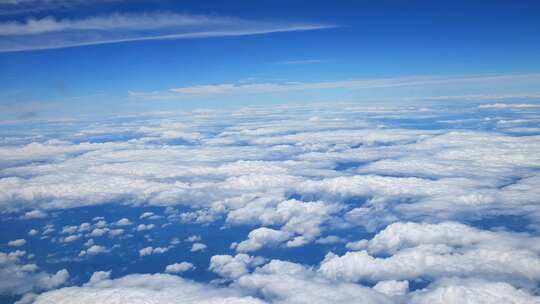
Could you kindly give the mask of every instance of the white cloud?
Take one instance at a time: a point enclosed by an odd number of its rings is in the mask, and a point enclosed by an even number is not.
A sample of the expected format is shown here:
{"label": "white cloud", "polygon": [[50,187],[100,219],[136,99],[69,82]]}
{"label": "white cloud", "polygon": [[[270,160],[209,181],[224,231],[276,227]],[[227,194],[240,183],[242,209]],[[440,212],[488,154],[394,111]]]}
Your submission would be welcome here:
{"label": "white cloud", "polygon": [[97,245],[90,245],[88,249],[84,250],[82,250],[79,254],[79,256],[91,255],[92,256],[100,254],[109,252],[109,250],[103,246]]}
{"label": "white cloud", "polygon": [[[407,223],[397,223],[391,225],[379,233],[371,240],[358,245],[358,249],[364,248],[369,251],[348,252],[340,257],[329,253],[321,264],[320,271],[330,278],[352,281],[367,280],[372,281],[389,280],[436,279],[450,276],[503,278],[507,281],[520,284],[527,281],[533,282],[540,279],[539,246],[531,244],[539,243],[537,238],[515,233],[483,231],[456,223],[427,224]],[[378,257],[371,254],[384,253],[390,256]]]}
{"label": "white cloud", "polygon": [[117,14],[89,17],[82,19],[57,19],[53,17],[46,17],[39,19],[28,19],[22,22],[18,21],[5,21],[0,24],[0,37],[10,38],[0,44],[0,51],[14,51],[57,48],[121,42],[169,39],[182,39],[266,34],[278,32],[301,31],[330,28],[336,26],[321,24],[282,22],[276,21],[270,22],[247,20],[238,18],[168,13]]}
{"label": "white cloud", "polygon": [[91,228],[91,224],[86,222],[81,223],[78,227],[78,231],[81,232],[85,232],[90,230]]}
{"label": "white cloud", "polygon": [[460,280],[453,279],[443,281],[427,290],[421,290],[413,295],[409,303],[416,304],[436,304],[481,303],[491,304],[502,303],[538,303],[540,298],[532,295],[523,290],[517,289],[511,285],[501,282],[488,282],[476,280]]}
{"label": "white cloud", "polygon": [[16,247],[20,247],[25,245],[26,244],[26,240],[24,239],[18,239],[10,241],[8,243],[9,246]]}
{"label": "white cloud", "polygon": [[153,216],[155,214],[152,212],[144,212],[139,218],[139,219],[143,219],[148,218]]}
{"label": "white cloud", "polygon": [[202,239],[200,235],[192,235],[188,237],[184,240],[187,242],[194,242],[201,241],[201,239]]}
{"label": "white cloud", "polygon": [[154,229],[155,225],[153,224],[139,224],[136,229],[138,231],[145,231],[149,230]]}
{"label": "white cloud", "polygon": [[64,226],[61,231],[60,233],[63,234],[71,234],[75,233],[78,229],[78,226]]}
{"label": "white cloud", "polygon": [[132,225],[132,223],[129,219],[125,218],[123,218],[119,220],[116,223],[117,226],[127,226]]}
{"label": "white cloud", "polygon": [[33,219],[44,218],[48,215],[46,213],[40,210],[33,210],[25,213],[22,217],[24,219]]}
{"label": "white cloud", "polygon": [[34,291],[36,292],[55,288],[65,283],[69,277],[69,274],[66,269],[63,269],[54,274],[49,274],[45,272],[39,272],[36,264],[24,264],[21,260],[27,253],[19,250],[8,253],[0,252],[0,295],[19,295]]}
{"label": "white cloud", "polygon": [[171,264],[166,266],[165,271],[165,272],[170,273],[180,273],[188,271],[193,269],[196,267],[191,263],[187,262],[183,261],[183,262]]}
{"label": "white cloud", "polygon": [[30,292],[25,294],[24,294],[22,298],[15,302],[14,304],[32,304],[37,296],[38,295],[32,292]]}
{"label": "white cloud", "polygon": [[150,255],[155,254],[161,254],[166,252],[171,248],[167,247],[153,247],[149,246],[139,250],[139,256],[141,257]]}
{"label": "white cloud", "polygon": [[246,254],[237,254],[236,256],[224,255],[215,255],[211,257],[209,269],[214,272],[225,278],[232,279],[236,279],[248,273],[249,273],[249,269],[260,265],[264,263],[265,259],[261,257],[253,257]]}
{"label": "white cloud", "polygon": [[337,236],[333,235],[328,235],[330,236],[323,237],[316,240],[315,243],[320,244],[333,244],[345,242],[346,240]]}
{"label": "white cloud", "polygon": [[235,281],[234,286],[260,294],[271,303],[344,303],[392,303],[393,301],[385,295],[366,287],[360,285],[340,282],[333,282],[320,277],[313,271],[298,264],[278,260],[274,260],[269,263],[257,269],[252,273],[240,277]]}
{"label": "white cloud", "polygon": [[[239,254],[210,260],[211,270],[222,276],[225,289],[242,289],[270,303],[335,302],[392,303],[397,299],[407,303],[429,292],[455,290],[472,299],[483,292],[470,279],[492,284],[504,283],[513,288],[507,297],[533,297],[540,278],[538,236],[540,215],[539,136],[510,132],[508,128],[531,128],[540,122],[536,108],[532,107],[480,111],[477,106],[436,108],[338,105],[247,108],[236,111],[199,111],[98,122],[81,127],[74,121],[70,125],[76,135],[63,135],[64,141],[53,140],[57,135],[0,140],[1,159],[0,210],[17,218],[30,210],[43,210],[51,215],[50,224],[36,227],[54,242],[79,234],[90,235],[95,229],[104,235],[115,234],[122,223],[131,223],[134,231],[139,227],[126,218],[109,224],[101,216],[89,223],[63,227],[55,220],[64,216],[65,209],[107,204],[138,208],[136,214],[157,206],[165,207],[166,226],[179,223],[223,225],[225,231],[234,226],[250,227],[252,233],[236,236],[241,242],[232,246]],[[321,244],[330,244],[340,255],[330,255],[322,263],[303,266],[285,261],[273,261],[265,265],[250,263],[253,258],[241,253],[278,245],[285,254],[302,250],[289,248],[310,243],[320,249]],[[90,144],[96,136],[111,136],[130,133],[130,140]],[[40,273],[34,262],[21,262],[19,272]],[[428,284],[422,291],[407,292],[407,280],[413,287],[418,279]],[[120,244],[105,250],[116,250],[134,248]],[[461,280],[440,285],[451,276],[458,276]],[[199,235],[184,239],[189,243],[200,242]],[[177,142],[166,139],[177,135],[187,139]],[[367,239],[357,240],[366,231],[374,234]],[[100,284],[117,284],[105,277]],[[164,250],[178,244],[178,240],[165,245]],[[83,248],[99,246],[89,240]],[[148,239],[158,239],[157,229]],[[61,258],[72,259],[68,250]],[[143,230],[153,226],[141,224]]]}
{"label": "white cloud", "polygon": [[33,236],[37,235],[39,232],[39,231],[35,229],[31,229],[30,231],[29,229],[28,235]]}
{"label": "white cloud", "polygon": [[88,284],[93,284],[106,280],[110,279],[111,273],[111,271],[96,271],[98,272],[94,272],[89,280]]}
{"label": "white cloud", "polygon": [[409,285],[408,281],[398,281],[392,280],[388,281],[380,281],[372,288],[382,293],[392,296],[398,296],[407,294],[407,293],[409,289]]}
{"label": "white cloud", "polygon": [[330,81],[307,83],[292,82],[286,83],[259,83],[237,84],[231,83],[198,85],[186,87],[172,88],[166,91],[146,92],[129,92],[130,97],[137,99],[150,100],[161,100],[185,98],[191,98],[199,96],[206,96],[230,94],[232,95],[239,94],[271,93],[328,89],[364,89],[421,86],[454,84],[465,83],[498,83],[502,81],[510,81],[537,80],[540,78],[540,74],[510,74],[506,75],[500,74],[498,75],[477,75],[464,77],[450,76],[412,76],[374,79],[361,79]]}
{"label": "white cloud", "polygon": [[[522,104],[524,103],[519,104],[515,103],[511,104],[505,103],[496,103],[492,104],[487,104],[479,105],[478,108],[483,109],[513,109],[511,108],[520,109],[539,108],[540,104]],[[540,95],[536,96],[534,97],[540,97]]]}
{"label": "white cloud", "polygon": [[281,230],[288,233],[302,235],[296,241],[298,245],[302,245],[320,235],[321,225],[330,218],[333,213],[339,211],[339,206],[322,202],[304,202],[292,199],[284,201],[277,204],[271,200],[252,200],[243,207],[230,211],[227,215],[227,222],[232,223],[259,223],[263,225],[281,225]]}
{"label": "white cloud", "polygon": [[289,233],[285,232],[264,227],[262,227],[251,231],[248,235],[248,239],[239,243],[236,247],[236,252],[251,252],[256,251],[266,246],[276,246],[289,239],[290,239],[291,235]]}
{"label": "white cloud", "polygon": [[98,237],[102,236],[110,230],[107,228],[94,228],[88,235],[88,236],[93,237]]}
{"label": "white cloud", "polygon": [[96,282],[90,282],[80,287],[69,287],[41,294],[35,299],[35,304],[52,303],[62,304],[79,303],[101,303],[105,304],[120,303],[145,303],[150,302],[158,304],[173,303],[208,303],[220,303],[259,304],[264,302],[248,296],[243,295],[240,291],[230,288],[218,288],[185,280],[177,276],[163,274],[145,275],[133,274],[114,280],[102,278]]}
{"label": "white cloud", "polygon": [[123,234],[124,233],[124,229],[111,229],[110,231],[109,229],[109,234],[111,237],[115,237]]}
{"label": "white cloud", "polygon": [[85,247],[90,247],[95,244],[95,241],[92,239],[88,239],[84,244]]}
{"label": "white cloud", "polygon": [[204,251],[207,247],[208,246],[202,243],[194,243],[191,248],[190,250],[191,252]]}
{"label": "white cloud", "polygon": [[67,242],[72,242],[77,240],[82,236],[79,234],[77,235],[71,235],[66,237],[62,239],[62,242],[69,243]]}

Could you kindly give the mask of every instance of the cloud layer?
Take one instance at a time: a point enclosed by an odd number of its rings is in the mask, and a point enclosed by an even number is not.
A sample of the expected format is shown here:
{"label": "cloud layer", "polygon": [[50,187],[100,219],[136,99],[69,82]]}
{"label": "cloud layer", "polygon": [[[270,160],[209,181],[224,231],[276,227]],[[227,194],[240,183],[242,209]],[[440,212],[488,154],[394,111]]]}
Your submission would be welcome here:
{"label": "cloud layer", "polygon": [[[443,295],[445,303],[467,301],[538,303],[537,287],[540,280],[540,222],[539,187],[540,151],[539,108],[532,104],[490,104],[455,107],[363,107],[343,104],[240,109],[233,111],[199,110],[187,113],[165,113],[83,122],[71,122],[62,129],[36,137],[33,130],[0,136],[0,208],[4,221],[19,221],[27,227],[2,242],[6,276],[21,274],[22,279],[0,289],[0,294],[25,294],[28,299],[45,290],[72,285],[36,296],[36,303],[104,302],[143,302],[150,298],[159,304],[181,299],[212,303],[226,301],[252,303],[436,303]],[[139,263],[158,263],[158,271],[170,274],[134,274],[125,268],[96,273],[89,282],[69,281],[68,270],[40,271],[42,260],[21,252],[49,242],[70,249],[56,258],[90,262],[121,253]],[[67,224],[57,224],[57,220],[91,208],[101,210],[117,208],[114,218],[97,216]],[[202,273],[217,280],[198,284],[178,277]],[[188,228],[185,235],[167,236],[169,226]],[[233,234],[235,239],[222,244],[209,236]]]}

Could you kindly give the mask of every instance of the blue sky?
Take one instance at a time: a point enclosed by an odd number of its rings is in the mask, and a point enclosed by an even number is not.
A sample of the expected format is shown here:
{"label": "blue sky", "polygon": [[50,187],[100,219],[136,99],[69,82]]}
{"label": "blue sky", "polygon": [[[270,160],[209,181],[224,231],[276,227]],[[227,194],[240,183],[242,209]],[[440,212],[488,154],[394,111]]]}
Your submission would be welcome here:
{"label": "blue sky", "polygon": [[[458,102],[490,99],[516,101],[535,99],[540,91],[540,39],[538,34],[540,6],[536,1],[454,1],[450,2],[418,1],[340,1],[336,2],[268,1],[209,2],[191,1],[46,1],[20,0],[0,5],[0,104],[4,119],[62,117],[111,113],[132,113],[205,107],[218,108],[252,104],[328,102],[340,101],[405,103],[413,101],[430,102],[445,97]],[[373,79],[383,82],[375,87],[341,82]],[[176,88],[197,88],[197,94],[182,91],[172,93]],[[410,83],[410,77],[422,77],[423,81]],[[441,83],[439,78],[452,79]],[[311,86],[298,86],[297,82]],[[168,35],[176,38],[162,39]]]}

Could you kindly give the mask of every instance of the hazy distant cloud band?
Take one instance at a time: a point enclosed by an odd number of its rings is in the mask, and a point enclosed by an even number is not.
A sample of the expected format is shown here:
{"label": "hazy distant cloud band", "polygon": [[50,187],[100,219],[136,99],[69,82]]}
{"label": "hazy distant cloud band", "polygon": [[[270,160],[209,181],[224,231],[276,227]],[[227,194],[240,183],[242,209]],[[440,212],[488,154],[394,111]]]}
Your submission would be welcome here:
{"label": "hazy distant cloud band", "polygon": [[[308,83],[297,82],[275,83],[269,83],[271,82],[242,84],[230,83],[198,85],[174,88],[162,91],[146,92],[137,92],[133,91],[129,92],[130,97],[135,99],[154,100],[172,100],[182,98],[192,98],[202,96],[207,96],[264,93],[274,93],[311,90],[324,89],[366,89],[400,87],[426,86],[433,85],[462,84],[509,82],[534,81],[540,81],[540,74],[498,74],[493,75],[451,76],[410,76],[372,79],[360,79],[314,82]],[[467,100],[476,99],[488,100],[493,99],[522,98],[534,98],[540,96],[537,92],[530,94],[483,95],[479,94],[471,95],[427,97],[417,97],[409,98],[414,100],[421,99],[435,99],[439,100],[460,99],[466,98]]]}

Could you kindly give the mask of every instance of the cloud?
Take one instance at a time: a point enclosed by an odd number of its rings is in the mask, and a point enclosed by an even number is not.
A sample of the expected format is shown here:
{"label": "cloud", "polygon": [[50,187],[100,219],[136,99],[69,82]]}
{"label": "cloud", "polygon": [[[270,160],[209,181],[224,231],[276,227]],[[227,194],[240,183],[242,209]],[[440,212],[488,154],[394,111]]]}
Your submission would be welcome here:
{"label": "cloud", "polygon": [[141,219],[149,218],[155,215],[154,214],[153,212],[145,212],[138,218]]}
{"label": "cloud", "polygon": [[149,100],[160,100],[190,98],[205,96],[274,93],[299,91],[329,89],[366,89],[383,88],[404,87],[427,86],[457,84],[498,83],[502,81],[507,82],[517,82],[535,80],[540,80],[540,74],[493,74],[491,75],[455,76],[411,76],[371,79],[360,79],[327,81],[308,83],[295,82],[279,83],[256,83],[240,84],[230,83],[197,85],[185,87],[171,88],[165,91],[145,92],[130,91],[129,95],[132,99]]}
{"label": "cloud", "polygon": [[206,250],[207,247],[208,246],[202,243],[194,243],[191,248],[190,251],[193,252],[203,251]]}
{"label": "cloud", "polygon": [[409,289],[409,285],[408,281],[399,281],[391,280],[389,281],[381,281],[376,284],[373,288],[373,289],[385,294],[392,296],[399,296],[407,294]]}
{"label": "cloud", "polygon": [[[536,107],[497,109],[496,113],[480,109],[477,104],[425,108],[341,104],[246,108],[238,110],[207,110],[117,118],[108,120],[61,123],[46,126],[52,131],[39,137],[23,128],[17,136],[0,139],[0,212],[16,220],[33,209],[47,212],[51,217],[37,226],[29,221],[13,239],[24,236],[32,226],[57,245],[66,237],[90,236],[96,230],[102,240],[127,224],[150,208],[160,217],[159,226],[188,224],[192,229],[175,241],[167,242],[174,236],[167,234],[163,240],[158,229],[145,237],[173,247],[184,237],[188,250],[214,227],[220,229],[216,236],[233,232],[237,256],[214,256],[210,261],[210,269],[222,278],[212,282],[227,290],[240,289],[259,300],[271,303],[339,302],[408,303],[424,295],[456,291],[463,298],[477,299],[490,284],[507,284],[507,299],[533,299],[540,279],[538,238],[540,214],[539,197],[540,133],[516,133],[508,129],[532,128],[540,123]],[[100,217],[77,224],[59,221],[74,213],[101,204],[108,209],[121,207],[111,220]],[[121,244],[108,248],[89,241],[84,244],[82,256],[94,246],[129,256],[148,245]],[[249,256],[243,252],[266,253],[265,246],[277,248],[277,253],[298,263]],[[32,259],[21,258],[19,272],[40,273]],[[153,297],[152,288],[138,285],[129,290],[130,294]],[[102,280],[103,288],[114,293],[121,279],[112,280],[107,277]],[[57,253],[59,259],[81,260],[72,249]],[[302,248],[289,248],[309,244],[314,256],[304,261]],[[338,255],[321,256],[325,248],[332,248]],[[162,260],[156,269],[165,269],[171,261]],[[78,286],[71,289],[76,293],[91,286]],[[56,133],[56,127],[73,131]],[[98,297],[102,288],[92,287]],[[137,231],[138,222],[129,229]],[[204,284],[201,289],[217,287]]]}
{"label": "cloud", "polygon": [[267,264],[258,268],[252,273],[241,276],[234,282],[234,286],[260,294],[271,303],[371,303],[391,303],[393,302],[389,297],[370,288],[355,284],[339,282],[334,282],[324,279],[308,268],[301,265],[289,262],[277,260],[272,260]]}
{"label": "cloud", "polygon": [[[519,94],[477,94],[455,95],[433,96],[428,96],[410,97],[402,98],[402,100],[407,101],[471,101],[475,101],[498,100],[503,100],[526,99],[536,99],[540,97],[540,93],[521,93]],[[482,105],[481,104],[478,108],[489,108]]]}
{"label": "cloud", "polygon": [[[478,108],[483,109],[511,109],[513,108],[518,109],[523,109],[536,108],[540,107],[540,105],[538,104],[522,104],[524,103],[518,104],[494,103],[496,104],[487,104],[479,105]],[[540,97],[540,93],[539,95],[533,97]]]}
{"label": "cloud", "polygon": [[63,238],[62,241],[63,242],[67,243],[72,242],[77,240],[82,236],[80,235],[70,235],[70,236]]}
{"label": "cloud", "polygon": [[126,276],[115,280],[111,280],[107,278],[102,278],[96,282],[91,281],[80,287],[69,287],[41,294],[36,299],[34,303],[38,304],[49,303],[67,304],[72,303],[144,303],[150,301],[157,304],[166,303],[223,303],[257,304],[265,302],[243,295],[240,291],[230,288],[218,288],[185,280],[177,276],[163,274],[145,275],[135,275]]}
{"label": "cloud", "polygon": [[21,218],[26,219],[35,219],[44,218],[48,215],[46,213],[40,210],[33,210],[25,213]]}
{"label": "cloud", "polygon": [[91,233],[88,234],[89,237],[98,237],[102,236],[110,230],[107,228],[96,228],[92,230]]}
{"label": "cloud", "polygon": [[192,235],[188,237],[184,240],[187,242],[194,242],[201,241],[201,239],[202,239],[200,235]]}
{"label": "cloud", "polygon": [[149,230],[154,229],[155,225],[153,224],[139,224],[136,229],[138,231],[145,231]]}
{"label": "cloud", "polygon": [[102,281],[110,279],[111,273],[111,271],[96,271],[98,272],[94,272],[88,282],[90,284],[94,284],[99,282]]}
{"label": "cloud", "polygon": [[465,301],[472,303],[502,303],[506,302],[513,303],[537,303],[540,299],[539,297],[534,296],[503,282],[489,282],[478,280],[460,280],[453,279],[443,281],[439,283],[431,289],[420,291],[414,294],[409,303],[416,304],[440,304],[444,303],[453,304],[463,303]]}
{"label": "cloud", "polygon": [[261,257],[253,257],[246,254],[238,254],[234,256],[226,255],[216,255],[211,257],[209,269],[210,270],[218,274],[222,277],[229,279],[236,279],[248,273],[250,269],[260,265],[264,263],[265,259]]}
{"label": "cloud", "polygon": [[109,252],[109,250],[103,246],[99,245],[96,245],[89,243],[89,248],[85,250],[81,250],[79,254],[79,256],[83,256],[88,255],[92,256],[100,254]]}
{"label": "cloud", "polygon": [[264,227],[262,227],[251,231],[248,235],[248,239],[239,243],[236,247],[236,252],[251,252],[256,251],[266,246],[276,246],[289,239],[290,239],[291,235],[290,233],[285,232]]}
{"label": "cloud", "polygon": [[9,246],[16,247],[20,247],[25,245],[26,244],[26,240],[24,239],[18,239],[10,241],[8,243]]}
{"label": "cloud", "polygon": [[180,273],[185,272],[190,270],[195,269],[195,267],[192,263],[186,262],[185,261],[183,262],[171,264],[166,266],[165,271],[165,272],[170,273]]}
{"label": "cloud", "polygon": [[[366,280],[371,281],[390,280],[435,279],[453,276],[499,278],[518,284],[530,284],[540,279],[540,265],[538,256],[540,247],[532,244],[538,243],[538,238],[516,233],[483,231],[457,223],[423,224],[413,223],[396,223],[387,227],[370,240],[358,245],[356,249],[366,249],[355,252],[348,252],[342,256],[329,253],[321,264],[320,271],[330,278],[352,281]],[[376,254],[385,254],[377,258]]]}
{"label": "cloud", "polygon": [[39,19],[28,19],[22,22],[18,21],[5,21],[0,24],[0,37],[4,37],[0,46],[0,52],[47,49],[122,42],[170,39],[186,39],[216,37],[253,35],[280,32],[315,30],[335,27],[334,25],[318,24],[314,23],[271,22],[247,20],[238,18],[213,16],[166,13],[117,14],[89,17],[82,19],[57,19],[53,17],[46,17]]}
{"label": "cloud", "polygon": [[69,272],[65,269],[60,270],[54,274],[50,274],[42,271],[37,271],[38,267],[34,264],[24,264],[22,258],[26,255],[25,251],[18,250],[8,253],[0,252],[0,295],[19,295],[33,291],[37,292],[58,287],[65,283],[69,277]]}
{"label": "cloud", "polygon": [[165,247],[153,247],[149,246],[139,250],[139,256],[141,257],[150,255],[155,254],[161,254],[166,252],[171,248]]}
{"label": "cloud", "polygon": [[116,223],[117,226],[127,226],[132,225],[132,223],[129,219],[125,218],[123,218],[119,220]]}
{"label": "cloud", "polygon": [[109,234],[111,237],[115,237],[123,234],[126,231],[123,229],[111,229],[110,231],[109,229]]}
{"label": "cloud", "polygon": [[4,0],[0,2],[0,15],[32,14],[47,11],[61,12],[77,8],[83,6],[89,6],[97,4],[120,2],[123,0],[98,0],[94,1],[78,0]]}

